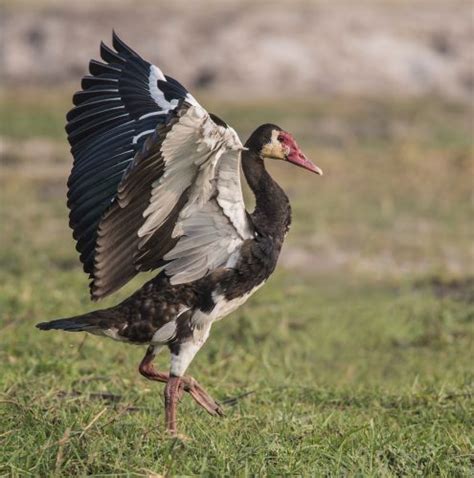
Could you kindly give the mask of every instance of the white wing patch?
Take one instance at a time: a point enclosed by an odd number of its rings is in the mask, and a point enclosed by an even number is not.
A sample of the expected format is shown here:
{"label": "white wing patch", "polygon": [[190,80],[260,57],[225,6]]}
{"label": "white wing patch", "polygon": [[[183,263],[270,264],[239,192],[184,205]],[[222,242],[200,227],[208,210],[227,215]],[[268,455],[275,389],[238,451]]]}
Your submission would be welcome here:
{"label": "white wing patch", "polygon": [[200,165],[206,161],[206,151],[197,151],[199,139],[199,130],[194,122],[197,118],[190,115],[196,108],[191,107],[187,112],[173,128],[169,133],[163,143],[161,150],[165,166],[165,171],[159,180],[152,184],[152,195],[149,205],[142,215],[147,219],[138,232],[138,237],[149,236],[163,224],[184,191],[191,185]]}
{"label": "white wing patch", "polygon": [[[246,239],[252,237],[252,233],[249,226],[246,213],[245,205],[243,200],[240,176],[240,155],[232,154],[232,152],[227,152],[222,159],[219,168],[217,176],[217,202],[222,209],[224,213],[230,220],[242,239]],[[240,194],[236,195],[235,191],[240,191]]]}
{"label": "white wing patch", "polygon": [[161,150],[166,172],[154,183],[149,205],[143,214],[146,220],[137,233],[142,239],[140,247],[151,237],[152,233],[163,225],[183,193],[187,190],[188,200],[180,212],[171,236],[179,239],[175,247],[164,256],[164,261],[171,261],[164,267],[173,284],[189,282],[204,276],[207,272],[225,264],[230,256],[245,239],[252,237],[246,216],[241,190],[239,164],[243,146],[234,130],[217,125],[201,106],[191,106],[169,133],[163,142]]}
{"label": "white wing patch", "polygon": [[[170,101],[166,100],[164,94],[158,86],[158,80],[164,81],[166,82],[167,80],[161,69],[156,66],[152,64],[150,68],[148,84],[151,96],[157,105],[163,110],[167,111],[176,107],[179,101],[178,99],[173,99]],[[188,92],[186,95],[186,101],[190,104],[196,106],[200,106],[196,99]]]}
{"label": "white wing patch", "polygon": [[242,244],[243,240],[236,232],[229,220],[221,211],[216,201],[211,201],[180,222],[179,226],[183,234],[177,244],[163,259],[172,261],[164,267],[168,275],[172,276],[171,283],[176,284],[189,282],[198,279],[203,276],[209,271],[225,264],[232,253]]}
{"label": "white wing patch", "polygon": [[[101,223],[95,261],[94,294],[100,297],[119,287],[139,271],[163,267],[172,284],[186,283],[199,279],[217,268],[235,265],[240,247],[244,241],[253,237],[243,201],[240,180],[240,160],[243,147],[235,131],[230,127],[218,125],[201,106],[182,102],[170,117],[169,122],[158,130],[159,136],[151,135],[135,159],[118,188],[120,196]],[[162,331],[163,337],[172,333],[171,325]],[[158,102],[164,99],[155,95]]]}
{"label": "white wing patch", "polygon": [[161,70],[155,65],[150,65],[149,82],[149,87],[150,93],[153,99],[160,108],[164,110],[169,110],[175,108],[178,103],[177,98],[169,102],[164,98],[164,93],[159,89],[157,84],[158,80],[166,81],[165,77]]}

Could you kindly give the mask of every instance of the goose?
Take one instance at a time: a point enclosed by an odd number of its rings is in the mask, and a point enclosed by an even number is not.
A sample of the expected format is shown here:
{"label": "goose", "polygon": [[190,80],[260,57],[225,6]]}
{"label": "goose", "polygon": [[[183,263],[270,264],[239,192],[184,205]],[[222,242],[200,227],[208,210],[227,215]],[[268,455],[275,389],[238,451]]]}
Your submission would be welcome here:
{"label": "goose", "polygon": [[[322,171],[305,156],[291,134],[274,124],[262,124],[243,145],[235,130],[214,114],[206,111],[181,83],[164,73],[156,66],[146,61],[113,32],[112,49],[102,42],[100,48],[101,61],[90,60],[89,75],[82,78],[81,89],[73,97],[74,106],[67,115],[66,131],[74,160],[68,183],[69,222],[84,271],[89,274],[91,299],[96,301],[114,293],[140,272],[158,270],[158,274],[117,306],[37,324],[38,329],[88,333],[148,347],[138,370],[146,379],[165,383],[164,395],[166,429],[172,435],[177,436],[177,405],[185,391],[212,416],[223,416],[223,409],[186,370],[209,336],[212,324],[234,311],[265,283],[274,270],[291,221],[291,210],[288,197],[266,170],[263,160],[281,160],[320,175]],[[166,346],[171,354],[169,372],[157,371],[152,364],[156,354]],[[246,212],[241,185],[240,168],[255,197],[255,210]]]}

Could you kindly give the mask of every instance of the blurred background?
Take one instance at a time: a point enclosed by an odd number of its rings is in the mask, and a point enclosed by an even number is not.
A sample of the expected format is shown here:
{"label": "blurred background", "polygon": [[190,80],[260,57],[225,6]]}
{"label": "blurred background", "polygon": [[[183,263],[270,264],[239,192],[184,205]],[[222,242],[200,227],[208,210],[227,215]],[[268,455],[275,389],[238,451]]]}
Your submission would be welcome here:
{"label": "blurred background", "polygon": [[472,4],[460,1],[383,1],[341,2],[308,1],[284,2],[209,1],[181,2],[140,2],[139,9],[130,1],[89,1],[73,3],[49,0],[4,1],[1,12],[0,78],[2,83],[1,150],[3,166],[20,181],[25,175],[44,180],[50,191],[62,195],[71,161],[63,130],[65,113],[91,58],[97,58],[99,41],[110,42],[113,28],[142,55],[188,87],[205,106],[224,117],[245,138],[259,122],[275,122],[293,133],[327,175],[319,181],[282,167],[276,168],[290,193],[296,190],[296,230],[283,264],[319,274],[349,268],[358,273],[380,276],[427,274],[442,271],[459,276],[468,272],[470,264],[468,211],[471,206],[470,186],[474,76],[472,43],[474,34]]}
{"label": "blurred background", "polygon": [[[1,175],[0,326],[8,347],[0,352],[6,386],[16,382],[19,361],[34,370],[50,360],[51,382],[37,383],[39,391],[54,385],[53,374],[72,375],[51,365],[59,353],[66,362],[72,350],[60,344],[82,344],[80,337],[40,336],[31,326],[38,321],[92,309],[88,299],[87,278],[82,271],[67,222],[66,183],[72,162],[64,132],[65,116],[91,58],[98,59],[100,40],[110,44],[112,28],[141,55],[184,84],[202,104],[234,127],[243,139],[260,123],[273,122],[292,133],[310,158],[325,171],[322,179],[280,164],[268,166],[291,197],[295,219],[276,276],[238,315],[240,319],[216,326],[217,339],[206,346],[200,367],[207,363],[215,377],[227,370],[226,387],[246,388],[251,372],[270,389],[277,380],[336,390],[381,389],[393,393],[448,389],[461,394],[472,385],[472,321],[474,316],[473,171],[474,16],[472,2],[455,0],[271,1],[115,1],[3,0],[0,9],[0,139]],[[76,353],[85,369],[99,356],[128,365],[130,381],[141,352],[91,338]],[[104,304],[115,303],[139,286],[142,277]],[[462,420],[453,436],[459,451],[463,449]],[[435,423],[441,412],[435,403],[426,423]],[[414,437],[406,449],[423,455]],[[112,389],[121,380],[118,376],[102,387]],[[275,366],[261,374],[255,363]],[[255,362],[246,362],[249,350],[256,351]],[[313,407],[320,403],[315,397],[305,405]],[[440,427],[439,440],[450,439]],[[410,474],[414,470],[400,468],[397,472]],[[463,469],[447,468],[449,474]],[[348,425],[341,420],[342,434]]]}

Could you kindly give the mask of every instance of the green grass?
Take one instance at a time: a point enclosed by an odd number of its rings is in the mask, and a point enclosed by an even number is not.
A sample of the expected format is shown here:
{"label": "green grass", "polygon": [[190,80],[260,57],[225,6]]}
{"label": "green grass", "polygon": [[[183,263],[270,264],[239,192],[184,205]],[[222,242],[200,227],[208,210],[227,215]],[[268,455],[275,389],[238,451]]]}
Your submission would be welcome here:
{"label": "green grass", "polygon": [[[0,100],[0,132],[7,144],[0,182],[0,223],[2,239],[0,262],[0,476],[150,476],[167,475],[238,476],[472,476],[473,382],[474,295],[472,273],[472,148],[470,134],[471,110],[432,99],[392,102],[352,100],[305,103],[297,100],[291,112],[275,103],[244,104],[202,101],[245,134],[256,124],[271,120],[291,131],[326,174],[320,179],[278,164],[270,168],[291,196],[295,218],[281,265],[272,280],[236,313],[214,326],[211,337],[190,368],[190,372],[227,406],[225,419],[210,418],[186,396],[179,407],[179,427],[188,440],[172,440],[163,433],[163,387],[139,377],[136,368],[145,350],[91,336],[39,332],[34,323],[94,309],[88,298],[86,276],[82,273],[67,224],[65,181],[70,163],[63,137],[63,116],[69,105],[67,96],[22,91],[4,95]],[[103,305],[114,304],[140,285],[137,279]],[[165,352],[156,359],[161,369],[169,366]]]}

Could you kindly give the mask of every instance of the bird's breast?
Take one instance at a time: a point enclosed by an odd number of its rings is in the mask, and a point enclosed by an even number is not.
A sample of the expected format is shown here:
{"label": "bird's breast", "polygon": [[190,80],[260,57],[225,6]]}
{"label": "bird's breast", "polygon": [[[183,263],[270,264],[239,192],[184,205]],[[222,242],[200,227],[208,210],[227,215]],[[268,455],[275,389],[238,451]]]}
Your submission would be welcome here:
{"label": "bird's breast", "polygon": [[263,281],[249,291],[240,296],[231,299],[227,299],[224,293],[213,292],[212,297],[214,304],[215,304],[212,310],[204,312],[205,311],[197,310],[194,314],[192,320],[194,324],[202,326],[207,323],[217,321],[232,313],[247,301],[251,295],[255,293],[262,285],[263,287],[265,281]]}

